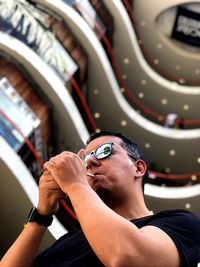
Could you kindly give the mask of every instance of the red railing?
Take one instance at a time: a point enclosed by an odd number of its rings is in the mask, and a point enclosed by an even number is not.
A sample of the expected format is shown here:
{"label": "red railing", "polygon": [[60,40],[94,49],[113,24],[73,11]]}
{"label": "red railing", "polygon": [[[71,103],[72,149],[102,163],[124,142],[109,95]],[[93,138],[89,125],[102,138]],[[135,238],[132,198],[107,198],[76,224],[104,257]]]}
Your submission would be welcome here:
{"label": "red railing", "polygon": [[90,109],[88,105],[81,89],[76,81],[73,76],[71,76],[68,72],[67,74],[68,76],[70,81],[74,88],[80,100],[85,111],[87,116],[88,116],[89,121],[92,127],[92,130],[95,131],[97,127],[97,126],[93,117],[91,113]]}

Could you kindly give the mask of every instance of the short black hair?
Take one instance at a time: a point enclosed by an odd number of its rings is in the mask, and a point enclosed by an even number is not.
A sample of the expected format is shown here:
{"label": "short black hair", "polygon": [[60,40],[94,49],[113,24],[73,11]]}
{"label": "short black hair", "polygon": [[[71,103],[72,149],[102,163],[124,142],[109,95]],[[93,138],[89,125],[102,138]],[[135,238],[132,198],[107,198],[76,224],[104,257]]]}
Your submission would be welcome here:
{"label": "short black hair", "polygon": [[144,186],[148,177],[148,162],[145,154],[142,149],[138,144],[127,137],[123,134],[121,133],[104,130],[101,130],[103,131],[93,133],[87,141],[87,145],[88,144],[93,140],[99,137],[104,136],[114,136],[120,138],[122,141],[122,147],[129,153],[137,160],[141,159],[146,163],[147,169],[143,177],[142,184],[143,192],[144,190]]}

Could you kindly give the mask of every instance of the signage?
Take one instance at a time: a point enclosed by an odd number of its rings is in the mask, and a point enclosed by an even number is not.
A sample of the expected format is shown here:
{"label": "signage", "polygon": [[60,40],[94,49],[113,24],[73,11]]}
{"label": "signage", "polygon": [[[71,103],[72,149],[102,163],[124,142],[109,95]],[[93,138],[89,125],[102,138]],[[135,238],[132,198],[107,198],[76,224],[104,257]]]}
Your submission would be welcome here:
{"label": "signage", "polygon": [[177,13],[175,22],[171,37],[177,40],[190,45],[196,46],[200,47],[200,13],[197,13],[193,11],[179,6],[177,10]]}
{"label": "signage", "polygon": [[6,32],[11,35],[19,39],[25,43],[44,59],[44,61],[50,65],[59,75],[65,82],[69,80],[69,76],[73,76],[76,71],[78,67],[74,61],[71,57],[58,41],[53,33],[49,30],[48,25],[47,14],[39,10],[27,2],[23,0],[0,0],[0,30]]}

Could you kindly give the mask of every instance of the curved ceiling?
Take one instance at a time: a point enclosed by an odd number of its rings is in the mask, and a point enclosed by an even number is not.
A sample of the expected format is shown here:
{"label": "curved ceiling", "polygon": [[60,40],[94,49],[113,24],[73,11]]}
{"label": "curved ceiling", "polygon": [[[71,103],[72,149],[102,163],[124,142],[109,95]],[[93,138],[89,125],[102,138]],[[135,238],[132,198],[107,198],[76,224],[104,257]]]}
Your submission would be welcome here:
{"label": "curved ceiling", "polygon": [[181,6],[199,12],[199,1],[159,1],[155,0],[151,1],[151,4],[143,1],[134,1],[134,14],[136,18],[138,31],[144,48],[151,57],[152,61],[156,59],[157,64],[159,69],[163,70],[163,72],[174,78],[178,77],[184,81],[191,83],[192,87],[196,85],[199,87],[200,81],[200,76],[199,63],[200,59],[199,52],[199,47],[196,47],[179,42],[171,37],[176,16],[178,6]]}
{"label": "curved ceiling", "polygon": [[[200,129],[188,130],[167,129],[152,122],[141,115],[125,97],[118,83],[114,72],[103,47],[92,30],[76,10],[58,0],[37,0],[36,2],[47,8],[53,13],[61,17],[70,28],[77,39],[82,45],[87,53],[89,62],[88,73],[88,102],[98,128],[122,132],[141,144],[150,160],[157,163],[160,168],[171,173],[191,173],[200,172]],[[121,1],[104,1],[110,11],[116,20],[114,42],[114,49],[123,74],[124,79],[137,97],[142,91],[143,95],[142,102],[157,112],[164,114],[172,111],[179,112],[187,118],[199,118],[199,90],[198,86],[192,93],[182,91],[183,85],[173,83],[161,78],[157,80],[151,76],[154,72],[148,65],[148,70],[144,68],[145,59],[137,55],[139,47],[133,29],[130,29],[130,19],[125,11],[124,7],[119,10]],[[32,79],[36,81],[39,86],[54,107],[54,120],[58,119],[55,130],[58,135],[58,150],[67,149],[74,151],[79,149],[87,139],[89,135],[85,125],[73,101],[60,80],[36,54],[15,39],[0,32],[0,51],[5,53],[12,57],[26,69]],[[200,216],[199,202],[200,192],[199,185],[186,188],[170,188],[147,185],[144,193],[150,208],[155,211],[165,208],[177,207],[190,209]],[[9,167],[5,165],[5,157],[2,152],[0,168],[13,186],[17,183],[17,175],[13,173],[13,166]],[[138,17],[143,3],[143,11],[148,10],[146,2],[139,0],[134,2]],[[31,200],[26,200],[23,189],[17,186],[25,202],[29,204]],[[166,97],[169,105],[165,106],[160,103]],[[188,112],[182,108],[186,103],[189,107]],[[11,151],[10,156],[20,161]],[[155,12],[160,13],[161,8],[157,7]],[[169,83],[173,90],[167,90]],[[7,209],[12,214],[11,206]],[[169,8],[166,2],[163,7]],[[4,198],[11,200],[10,195]],[[24,176],[28,176],[25,170]],[[188,195],[189,189],[192,193]],[[175,199],[175,195],[180,196]],[[16,222],[21,224],[21,220]],[[134,84],[134,88],[130,87]]]}
{"label": "curved ceiling", "polygon": [[[48,99],[52,106],[53,111],[53,115],[54,127],[56,127],[57,136],[56,140],[56,144],[58,151],[65,149],[69,149],[74,151],[75,149],[85,143],[89,136],[88,132],[80,114],[75,104],[66,88],[61,80],[49,66],[34,52],[24,44],[20,41],[4,33],[0,32],[0,51],[6,55],[10,57],[16,62],[24,68],[31,78],[39,87],[43,95]],[[69,143],[72,145],[69,148]],[[60,120],[57,119],[58,116]]]}
{"label": "curved ceiling", "polygon": [[[172,129],[167,129],[157,125],[147,120],[136,112],[128,103],[121,92],[110,64],[100,43],[92,30],[76,11],[69,6],[60,1],[55,2],[50,0],[46,1],[37,0],[37,3],[42,4],[55,12],[62,17],[72,30],[75,36],[81,43],[88,55],[89,59],[88,82],[89,92],[89,97],[88,101],[92,112],[99,128],[116,130],[125,132],[125,133],[138,141],[144,148],[152,161],[157,162],[163,169],[167,168],[171,170],[171,172],[187,172],[199,171],[199,162],[198,164],[199,153],[198,144],[200,140],[199,138],[200,134],[199,130],[192,130],[184,131]],[[186,150],[191,156],[186,161],[184,155]],[[175,151],[174,156],[170,156],[171,149]],[[146,143],[150,144],[147,150]],[[182,166],[181,171],[179,166]]]}
{"label": "curved ceiling", "polygon": [[[146,113],[141,110],[143,109],[136,106],[135,108],[141,111],[143,115],[156,122],[159,123],[160,118],[170,113],[175,113],[179,115],[177,117],[191,120],[195,119],[199,120],[199,100],[200,86],[191,87],[191,86],[182,85],[174,81],[171,81],[162,76],[154,69],[150,66],[143,54],[138,43],[133,26],[125,8],[120,1],[105,1],[105,3],[114,17],[115,19],[115,32],[113,46],[114,51],[121,68],[122,73],[129,90],[135,96],[136,100],[141,102],[147,109]],[[158,32],[155,27],[155,22],[151,21],[147,21],[146,25],[147,31],[145,34],[144,48],[151,49],[151,42],[154,42],[159,36]],[[137,10],[137,5],[142,6],[140,11],[145,18],[150,16],[149,8],[144,8],[144,4],[135,2],[136,8],[134,6],[134,15]],[[158,54],[160,50],[155,47],[154,50],[154,55],[150,49],[148,53],[154,60],[158,58],[159,60]],[[167,58],[170,51],[164,48],[163,53],[166,57],[163,64],[167,67],[168,62]],[[187,61],[185,60],[182,64],[190,66]],[[192,125],[189,127],[198,127],[198,125]],[[172,68],[170,65],[169,69],[171,72]],[[129,101],[132,105],[132,102],[129,98]],[[148,16],[144,15],[148,12]],[[123,93],[126,97],[126,92]]]}

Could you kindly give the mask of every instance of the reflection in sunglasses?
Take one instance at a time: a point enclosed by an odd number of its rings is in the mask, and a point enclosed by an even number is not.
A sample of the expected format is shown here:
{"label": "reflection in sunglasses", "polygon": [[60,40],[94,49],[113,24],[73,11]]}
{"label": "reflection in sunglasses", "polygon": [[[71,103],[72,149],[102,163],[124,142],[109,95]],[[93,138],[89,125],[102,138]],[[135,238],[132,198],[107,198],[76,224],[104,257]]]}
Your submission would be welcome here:
{"label": "reflection in sunglasses", "polygon": [[84,161],[86,162],[90,156],[94,155],[96,159],[103,159],[107,157],[111,154],[112,150],[112,146],[114,143],[112,142],[108,142],[110,143],[106,143],[99,146],[94,150],[84,155],[83,156]]}
{"label": "reflection in sunglasses", "polygon": [[[86,163],[89,158],[93,155],[94,155],[96,159],[100,160],[106,158],[111,155],[112,151],[113,144],[114,145],[116,145],[121,147],[121,146],[113,142],[107,142],[109,143],[102,144],[96,148],[97,149],[90,151],[92,152],[86,153],[87,154],[83,155],[83,159],[85,163]],[[137,160],[133,155],[126,151],[129,156],[133,159],[137,161]]]}

